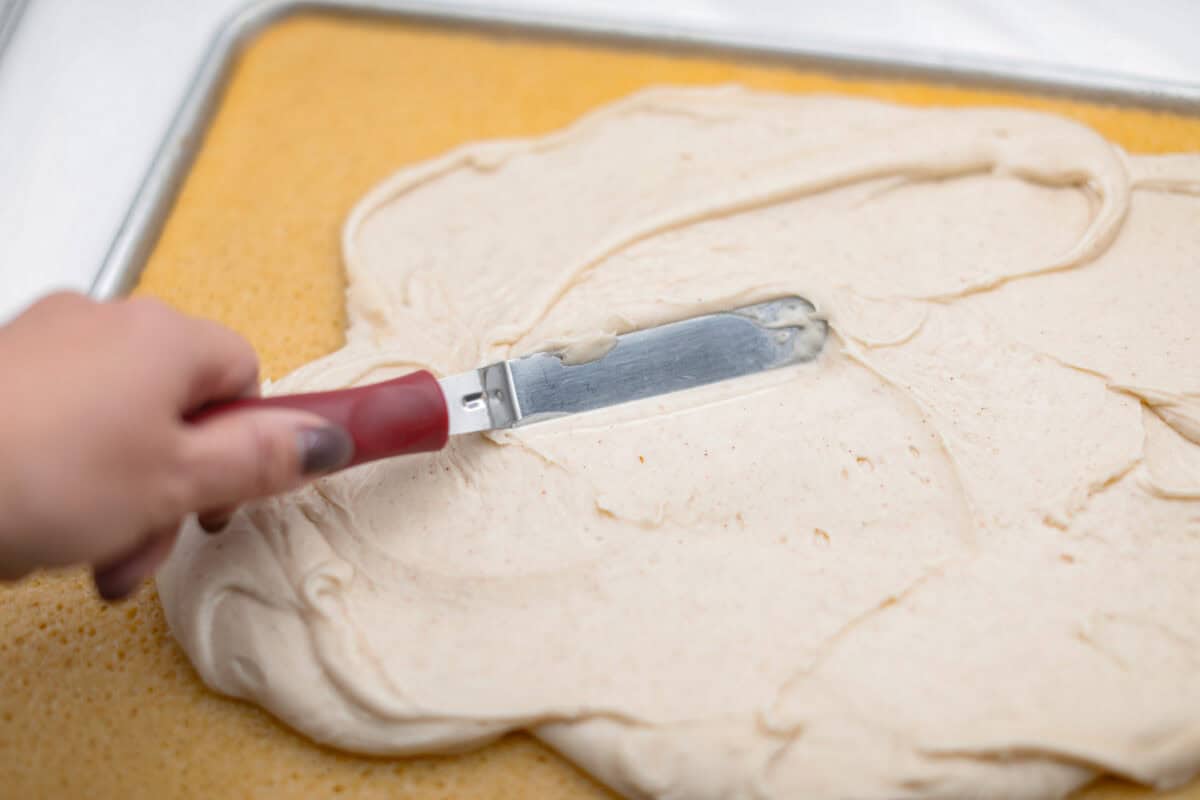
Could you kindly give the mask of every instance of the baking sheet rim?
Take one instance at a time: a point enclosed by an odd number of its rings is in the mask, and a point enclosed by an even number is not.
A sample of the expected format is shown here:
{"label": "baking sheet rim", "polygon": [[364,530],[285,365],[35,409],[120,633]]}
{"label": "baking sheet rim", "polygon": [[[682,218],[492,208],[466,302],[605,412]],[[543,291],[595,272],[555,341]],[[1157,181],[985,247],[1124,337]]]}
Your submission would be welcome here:
{"label": "baking sheet rim", "polygon": [[845,44],[818,43],[768,35],[722,34],[692,28],[639,24],[564,14],[541,14],[434,0],[257,0],[240,9],[221,26],[201,61],[112,242],[89,292],[95,299],[110,300],[128,293],[137,282],[196,154],[237,55],[267,26],[299,13],[309,12],[409,19],[416,23],[448,24],[590,40],[610,43],[719,53],[734,56],[780,59],[830,71],[870,73],[880,77],[917,77],[941,82],[1000,88],[1200,114],[1200,85],[1147,79],[1084,70]]}

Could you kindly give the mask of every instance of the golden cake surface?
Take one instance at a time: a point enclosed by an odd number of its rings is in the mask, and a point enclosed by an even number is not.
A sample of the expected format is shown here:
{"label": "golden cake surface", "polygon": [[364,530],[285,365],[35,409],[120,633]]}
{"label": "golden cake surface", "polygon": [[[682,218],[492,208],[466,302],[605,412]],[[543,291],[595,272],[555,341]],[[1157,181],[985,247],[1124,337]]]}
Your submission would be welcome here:
{"label": "golden cake surface", "polygon": [[[648,85],[729,83],[790,92],[838,92],[922,105],[1001,105],[1045,109],[1079,119],[1133,152],[1154,153],[1200,149],[1200,119],[1014,94],[899,82],[844,80],[773,64],[734,63],[718,59],[474,33],[470,31],[313,16],[292,19],[272,27],[243,55],[208,137],[138,288],[190,313],[218,319],[249,337],[262,357],[264,377],[277,377],[339,346],[344,322],[339,233],[348,210],[365,191],[400,166],[438,155],[468,140],[541,134],[563,126],[593,108]],[[208,693],[168,634],[156,596],[149,587],[133,602],[108,608],[96,600],[81,573],[36,577],[0,592],[0,795],[28,797],[313,797],[605,797],[608,792],[529,737],[514,735],[474,753],[441,758],[375,759],[343,754],[312,745],[255,708]],[[1108,780],[1084,792],[1088,797],[1136,797],[1143,791]],[[1200,797],[1200,789],[1185,789],[1171,796]]]}

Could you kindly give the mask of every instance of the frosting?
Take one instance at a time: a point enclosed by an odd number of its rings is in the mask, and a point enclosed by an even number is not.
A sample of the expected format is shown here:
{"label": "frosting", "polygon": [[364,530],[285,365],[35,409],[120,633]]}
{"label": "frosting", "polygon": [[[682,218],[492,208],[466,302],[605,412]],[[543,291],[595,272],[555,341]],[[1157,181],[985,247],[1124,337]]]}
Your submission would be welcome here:
{"label": "frosting", "polygon": [[830,322],[831,337],[816,362],[510,431],[456,438],[444,452],[366,465],[239,511],[228,534],[210,538],[189,522],[159,584],[168,622],[208,685],[260,704],[313,739],[347,749],[390,754],[459,750],[524,727],[628,797],[1039,796],[1067,793],[1103,770],[1165,788],[1200,770],[1200,388],[1200,156],[1132,157],[1084,127],[1053,115],[1009,110],[917,110],[858,100],[707,89],[652,89],[600,110],[551,137],[474,144],[396,174],[361,200],[344,227],[350,325],[345,348],[267,387],[273,393],[359,385],[423,366],[443,375],[544,348],[592,359],[628,330],[793,293],[810,298]]}

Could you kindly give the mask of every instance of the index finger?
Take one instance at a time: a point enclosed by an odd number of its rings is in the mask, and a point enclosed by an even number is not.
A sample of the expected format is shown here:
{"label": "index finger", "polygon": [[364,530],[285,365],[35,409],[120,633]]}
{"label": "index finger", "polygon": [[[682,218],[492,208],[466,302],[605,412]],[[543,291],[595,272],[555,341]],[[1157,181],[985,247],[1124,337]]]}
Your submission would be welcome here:
{"label": "index finger", "polygon": [[233,330],[213,321],[186,315],[155,299],[139,297],[114,303],[115,310],[122,315],[131,335],[143,342],[155,355],[158,368],[167,370],[172,391],[178,393],[171,402],[178,403],[180,413],[186,415],[211,402],[238,397],[258,391],[258,357],[249,342]]}
{"label": "index finger", "polygon": [[185,358],[188,370],[184,411],[191,412],[213,402],[259,394],[259,363],[257,355],[250,343],[235,331],[211,320],[193,317],[184,317]]}

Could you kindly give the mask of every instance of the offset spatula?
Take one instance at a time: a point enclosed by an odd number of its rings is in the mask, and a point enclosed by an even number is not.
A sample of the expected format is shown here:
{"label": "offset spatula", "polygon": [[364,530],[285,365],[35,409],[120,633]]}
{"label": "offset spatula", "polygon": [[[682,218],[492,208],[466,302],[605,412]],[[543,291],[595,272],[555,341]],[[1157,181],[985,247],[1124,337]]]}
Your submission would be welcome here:
{"label": "offset spatula", "polygon": [[811,360],[822,351],[828,328],[809,301],[794,296],[623,334],[601,358],[577,364],[565,363],[560,353],[543,352],[505,361],[439,380],[426,370],[391,380],[355,388],[306,394],[241,399],[204,408],[197,419],[234,410],[275,407],[313,412],[344,428],[354,440],[355,454],[350,466],[397,455],[440,450],[451,435],[512,427],[670,393]]}

